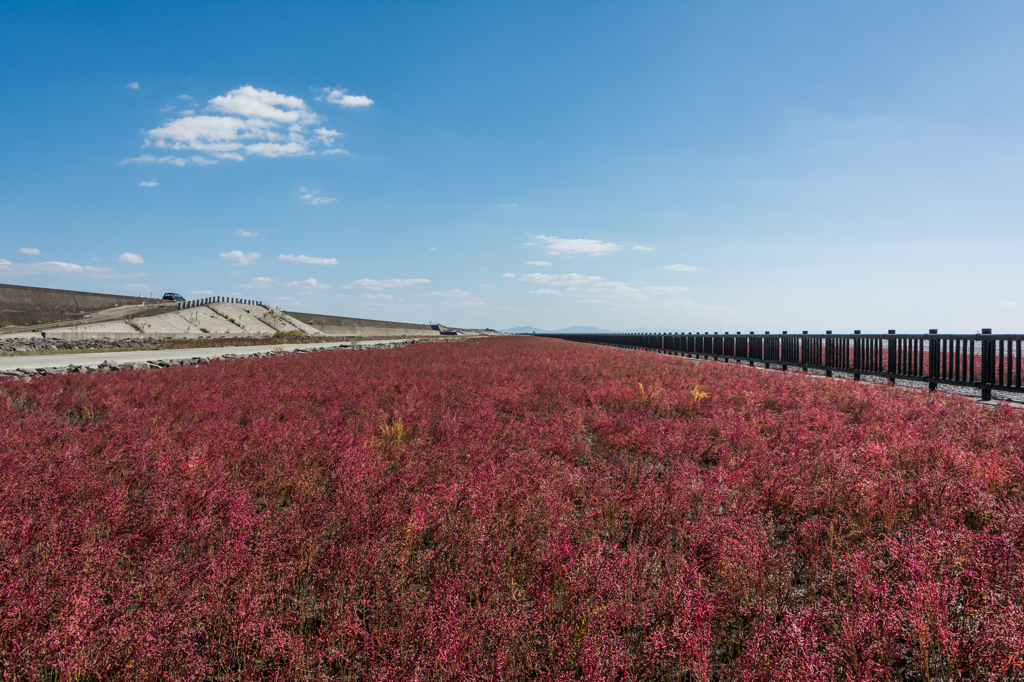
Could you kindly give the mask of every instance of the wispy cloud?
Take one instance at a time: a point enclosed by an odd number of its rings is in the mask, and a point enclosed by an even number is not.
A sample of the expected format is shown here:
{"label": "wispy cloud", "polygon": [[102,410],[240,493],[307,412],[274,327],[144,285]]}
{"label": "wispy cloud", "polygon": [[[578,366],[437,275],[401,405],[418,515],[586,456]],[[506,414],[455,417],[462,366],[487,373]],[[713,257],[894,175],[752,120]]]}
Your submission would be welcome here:
{"label": "wispy cloud", "polygon": [[110,268],[104,267],[84,266],[76,264],[56,261],[21,263],[14,263],[5,259],[0,259],[0,276],[15,278],[42,275],[51,275],[74,276],[89,278],[114,278],[121,276]]}
{"label": "wispy cloud", "polygon": [[368,107],[374,103],[372,99],[361,95],[351,95],[347,94],[347,89],[338,87],[340,88],[322,88],[321,90],[324,94],[317,98],[318,101],[326,101],[344,108],[361,108]]}
{"label": "wispy cloud", "polygon": [[643,251],[654,251],[653,247],[646,246],[642,245],[636,245],[632,247],[632,250]]}
{"label": "wispy cloud", "polygon": [[240,228],[236,230],[236,234],[245,237],[253,237],[260,236],[260,233],[256,232],[250,232],[246,230]]}
{"label": "wispy cloud", "polygon": [[534,273],[530,274],[525,274],[520,277],[520,281],[524,282],[554,285],[576,286],[587,285],[602,281],[602,277],[592,276],[586,277],[577,273],[562,274],[560,275],[540,273]]}
{"label": "wispy cloud", "polygon": [[502,274],[501,277],[506,278],[514,279],[517,275],[514,273],[507,272],[507,273]]}
{"label": "wispy cloud", "polygon": [[178,94],[178,99],[193,101],[194,99],[193,97],[187,94],[180,94],[179,96]]}
{"label": "wispy cloud", "polygon": [[372,301],[387,302],[392,302],[401,301],[404,300],[393,295],[381,294],[362,294],[359,298]]}
{"label": "wispy cloud", "polygon": [[534,290],[527,293],[532,294],[543,294],[556,295],[560,295],[560,291],[549,289],[540,289],[538,290]]}
{"label": "wispy cloud", "polygon": [[322,190],[309,190],[305,187],[300,187],[298,191],[300,192],[300,197],[307,205],[316,205],[329,203],[337,201],[337,199],[332,197],[324,197],[318,196]]}
{"label": "wispy cloud", "polygon": [[551,266],[552,263],[545,261],[529,261],[525,264],[532,266]]}
{"label": "wispy cloud", "polygon": [[41,251],[37,248],[24,247],[17,250],[18,253],[29,255],[39,255]]}
{"label": "wispy cloud", "polygon": [[476,296],[469,292],[457,289],[452,290],[417,293],[415,296],[420,297],[431,297],[437,299],[442,305],[451,306],[449,305],[470,306],[479,307],[485,304]]}
{"label": "wispy cloud", "polygon": [[698,269],[694,266],[682,264],[675,264],[671,265],[664,266],[666,269],[677,272],[686,272],[695,271]]}
{"label": "wispy cloud", "polygon": [[322,290],[331,289],[329,285],[318,282],[315,278],[311,278],[301,281],[286,282],[267,277],[258,277],[250,280],[248,284],[239,285],[244,288],[269,288],[275,286],[279,286],[293,289]]}
{"label": "wispy cloud", "polygon": [[140,255],[128,252],[124,252],[117,258],[118,262],[137,265],[142,264],[145,262],[142,256]]}
{"label": "wispy cloud", "polygon": [[504,204],[498,204],[497,207],[499,209],[506,209],[515,208],[517,207],[517,203],[508,203]]}
{"label": "wispy cloud", "polygon": [[570,239],[541,235],[529,235],[534,239],[549,249],[549,254],[556,255],[563,253],[581,254],[595,256],[604,255],[622,249],[622,246],[614,243],[591,239]]}
{"label": "wispy cloud", "polygon": [[430,283],[430,279],[403,279],[394,278],[386,280],[360,279],[341,288],[348,289],[356,289],[375,290],[406,287],[421,284],[426,284]]}
{"label": "wispy cloud", "polygon": [[156,187],[160,184],[155,178],[149,181],[143,181],[139,183],[139,187]]}
{"label": "wispy cloud", "polygon": [[327,258],[313,257],[302,255],[297,256],[289,254],[283,254],[278,256],[278,260],[283,260],[291,262],[296,262],[308,264],[327,265],[335,265],[339,262],[334,258]]}
{"label": "wispy cloud", "polygon": [[219,254],[221,258],[227,261],[231,261],[233,265],[239,266],[250,265],[260,258],[260,253],[256,252],[245,253],[238,250],[235,250]]}
{"label": "wispy cloud", "polygon": [[129,82],[131,83],[127,83],[125,87],[135,90],[139,89],[139,83],[137,82]]}

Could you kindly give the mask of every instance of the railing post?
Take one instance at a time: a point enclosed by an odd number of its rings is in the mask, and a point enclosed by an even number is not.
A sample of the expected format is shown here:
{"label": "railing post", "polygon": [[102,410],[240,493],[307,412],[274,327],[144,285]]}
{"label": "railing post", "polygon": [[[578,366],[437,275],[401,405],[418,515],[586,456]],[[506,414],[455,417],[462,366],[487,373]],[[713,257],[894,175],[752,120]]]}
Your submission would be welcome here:
{"label": "railing post", "polygon": [[[802,372],[808,372],[807,360],[808,348],[807,350],[808,338],[802,338],[800,340],[799,359],[802,364]],[[808,330],[802,331],[802,336],[805,337],[808,335]]]}
{"label": "railing post", "polygon": [[[858,338],[853,338],[854,348],[854,358],[853,367],[854,371],[853,376],[854,381],[860,381],[860,373],[855,370],[861,369],[862,340]],[[861,330],[854,330],[854,335],[861,335]]]}
{"label": "railing post", "polygon": [[[938,351],[938,345],[931,339],[929,339],[928,347],[929,359],[928,365],[929,367],[929,379],[934,379],[939,376],[940,355]],[[937,381],[929,381],[928,386],[929,391],[935,391],[937,388]],[[938,329],[929,329],[929,335],[938,335]]]}
{"label": "railing post", "polygon": [[[786,363],[786,345],[787,339],[780,339],[779,357],[779,361],[783,364],[781,364],[781,371],[787,371],[788,367]],[[783,331],[781,335],[785,336],[789,333],[787,331]]]}
{"label": "railing post", "polygon": [[[834,339],[825,339],[825,354],[826,352],[825,363],[826,367],[830,366],[834,363],[835,357],[835,351],[834,347],[835,343]],[[825,369],[825,377],[832,377],[832,369]],[[825,335],[832,335],[832,330],[826,330]]]}
{"label": "railing post", "polygon": [[[982,360],[981,375],[981,397],[982,401],[990,401],[992,398],[992,391],[990,387],[995,383],[995,343],[993,339],[981,339],[981,356]],[[981,332],[983,336],[991,335],[991,328],[984,328]]]}
{"label": "railing post", "polygon": [[895,329],[888,330],[889,339],[887,339],[887,371],[889,375],[888,380],[889,385],[894,385],[897,366],[897,354],[895,350],[896,341],[895,337],[896,331]]}

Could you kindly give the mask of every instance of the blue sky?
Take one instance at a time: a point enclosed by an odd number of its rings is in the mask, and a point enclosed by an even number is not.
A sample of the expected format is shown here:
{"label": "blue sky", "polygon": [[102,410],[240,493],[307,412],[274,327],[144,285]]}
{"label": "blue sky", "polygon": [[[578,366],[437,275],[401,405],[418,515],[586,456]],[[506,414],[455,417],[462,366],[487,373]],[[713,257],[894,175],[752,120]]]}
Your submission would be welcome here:
{"label": "blue sky", "polygon": [[1024,230],[1024,6],[1018,3],[228,3],[18,3],[0,2],[0,282],[136,294],[226,295],[261,299],[290,310],[475,327],[592,325],[611,329],[908,331],[1023,331],[1020,267]]}

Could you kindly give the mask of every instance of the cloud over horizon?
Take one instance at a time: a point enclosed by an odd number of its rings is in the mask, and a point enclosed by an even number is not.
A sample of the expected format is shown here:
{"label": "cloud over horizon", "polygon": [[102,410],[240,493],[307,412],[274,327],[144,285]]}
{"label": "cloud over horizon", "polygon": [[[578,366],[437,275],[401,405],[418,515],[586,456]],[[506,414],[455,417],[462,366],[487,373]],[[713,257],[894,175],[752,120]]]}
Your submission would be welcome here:
{"label": "cloud over horizon", "polygon": [[430,279],[403,279],[393,278],[386,280],[360,279],[342,287],[344,289],[359,289],[374,290],[406,287],[421,284],[430,284]]}

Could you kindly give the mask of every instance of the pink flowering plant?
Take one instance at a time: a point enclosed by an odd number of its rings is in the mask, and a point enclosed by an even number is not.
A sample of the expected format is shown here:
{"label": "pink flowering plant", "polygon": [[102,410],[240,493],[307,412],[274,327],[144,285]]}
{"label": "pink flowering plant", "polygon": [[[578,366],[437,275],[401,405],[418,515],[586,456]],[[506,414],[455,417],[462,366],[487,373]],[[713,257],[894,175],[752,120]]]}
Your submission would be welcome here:
{"label": "pink flowering plant", "polygon": [[1024,680],[1024,415],[1007,407],[993,409],[952,396],[536,338],[498,338],[454,344],[419,344],[399,349],[243,359],[198,366],[0,382],[0,671],[10,680],[536,679],[541,680]]}

